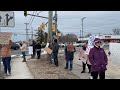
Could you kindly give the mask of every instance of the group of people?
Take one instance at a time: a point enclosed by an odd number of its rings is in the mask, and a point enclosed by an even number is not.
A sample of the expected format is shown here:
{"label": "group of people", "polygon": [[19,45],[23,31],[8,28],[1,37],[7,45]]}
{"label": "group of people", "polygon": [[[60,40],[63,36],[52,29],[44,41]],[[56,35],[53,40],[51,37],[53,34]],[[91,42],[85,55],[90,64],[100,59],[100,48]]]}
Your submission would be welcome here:
{"label": "group of people", "polygon": [[82,61],[83,65],[83,71],[80,73],[85,73],[85,68],[87,63],[87,65],[89,70],[89,74],[90,72],[91,74],[92,79],[98,79],[98,75],[100,79],[105,79],[105,71],[107,70],[106,65],[107,67],[108,61],[107,56],[103,48],[101,48],[102,44],[103,44],[101,40],[102,39],[96,38],[95,37],[94,44],[93,42],[94,47],[90,48],[87,43],[81,48],[83,49],[80,49],[80,56],[79,60],[82,60],[83,62]]}
{"label": "group of people", "polygon": [[[86,71],[86,65],[88,66],[89,72],[90,73],[91,73],[92,78],[97,80],[99,75],[100,79],[105,79],[105,71],[107,70],[106,65],[107,67],[108,61],[107,56],[103,48],[101,48],[102,44],[102,43],[101,39],[97,38],[95,38],[94,43],[93,42],[94,46],[95,47],[90,48],[87,43],[80,48],[80,55],[79,60],[82,60],[83,70],[81,73],[85,73]],[[4,72],[6,76],[9,75],[11,75],[11,68],[10,64],[11,58],[11,52],[10,48],[11,49],[12,42],[10,39],[9,44],[5,45],[0,45],[1,50],[1,54],[4,67]],[[65,47],[65,54],[66,64],[65,69],[69,69],[68,68],[71,70],[73,69],[73,65],[74,53],[76,50],[72,42],[68,42],[66,46]],[[59,66],[58,61],[58,57],[59,47],[57,39],[55,39],[53,43],[50,43],[49,41],[49,46],[48,46],[52,51],[52,53],[50,55],[50,62],[54,61],[54,64],[57,66]],[[40,59],[41,49],[41,44],[38,42],[33,41],[31,45],[32,47],[33,45],[33,54],[31,55],[33,59],[35,56],[37,51],[37,59]],[[19,45],[23,55],[23,62],[26,62],[25,53],[27,49],[27,45],[26,42],[23,42],[23,43]],[[70,68],[69,66],[70,63]]]}

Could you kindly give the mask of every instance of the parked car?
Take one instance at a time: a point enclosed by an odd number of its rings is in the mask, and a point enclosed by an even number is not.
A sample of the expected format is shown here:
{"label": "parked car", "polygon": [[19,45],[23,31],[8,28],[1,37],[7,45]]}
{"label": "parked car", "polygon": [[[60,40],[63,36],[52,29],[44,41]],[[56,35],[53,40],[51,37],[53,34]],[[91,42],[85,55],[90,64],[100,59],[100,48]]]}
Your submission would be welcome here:
{"label": "parked car", "polygon": [[12,42],[12,44],[11,49],[16,50],[18,50],[20,48],[19,45],[14,42]]}

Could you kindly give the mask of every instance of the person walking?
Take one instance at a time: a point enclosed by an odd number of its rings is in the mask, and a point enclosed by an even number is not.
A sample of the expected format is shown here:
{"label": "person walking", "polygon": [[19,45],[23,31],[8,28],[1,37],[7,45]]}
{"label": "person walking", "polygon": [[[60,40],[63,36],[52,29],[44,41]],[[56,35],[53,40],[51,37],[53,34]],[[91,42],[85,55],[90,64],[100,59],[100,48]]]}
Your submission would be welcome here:
{"label": "person walking", "polygon": [[22,46],[20,46],[21,51],[23,56],[21,57],[23,57],[23,61],[21,62],[26,62],[26,54],[25,54],[27,50],[27,45],[25,41],[24,40]]}
{"label": "person walking", "polygon": [[99,47],[102,45],[102,42],[99,38],[95,38],[94,42],[94,46],[91,50],[90,48],[89,56],[89,60],[91,64],[91,74],[93,78],[93,79],[97,79],[98,78],[98,74],[100,79],[105,79],[105,71],[108,69],[106,67],[108,63],[108,59],[106,54],[103,48]]}
{"label": "person walking", "polygon": [[[9,77],[11,74],[11,67],[10,63],[11,59],[11,49],[12,41],[10,39],[9,44],[1,45],[1,52],[2,60],[4,67],[4,74],[6,78],[7,74]],[[8,72],[7,73],[7,71],[8,71]]]}
{"label": "person walking", "polygon": [[74,46],[73,45],[72,41],[70,44],[68,41],[68,44],[65,50],[66,58],[66,65],[65,69],[68,69],[69,61],[70,63],[70,70],[72,70],[73,66],[74,53],[76,51]]}
{"label": "person walking", "polygon": [[53,56],[55,65],[58,66],[58,56],[59,46],[57,40],[57,39],[54,40],[53,49]]}
{"label": "person walking", "polygon": [[39,41],[38,41],[36,45],[37,57],[37,59],[40,59],[41,53],[41,45]]}
{"label": "person walking", "polygon": [[91,66],[91,65],[87,63],[88,56],[87,55],[85,52],[86,52],[86,49],[88,45],[88,42],[87,42],[82,46],[82,50],[80,47],[80,55],[79,60],[83,59],[81,60],[83,60],[82,63],[83,71],[80,73],[85,73],[86,69],[86,64],[89,70],[88,74],[89,72],[90,74]]}

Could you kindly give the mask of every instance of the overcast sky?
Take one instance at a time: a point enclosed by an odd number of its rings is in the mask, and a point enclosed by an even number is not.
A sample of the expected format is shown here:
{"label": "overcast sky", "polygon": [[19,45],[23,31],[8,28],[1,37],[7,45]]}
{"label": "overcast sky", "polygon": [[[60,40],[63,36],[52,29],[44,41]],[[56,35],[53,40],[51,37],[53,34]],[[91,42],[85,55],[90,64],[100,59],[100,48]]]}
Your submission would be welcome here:
{"label": "overcast sky", "polygon": [[[98,32],[105,34],[103,33],[107,34],[112,33],[112,29],[117,27],[120,28],[120,11],[58,11],[58,29],[64,33],[64,34],[69,33],[73,33],[77,35],[78,36],[80,35],[81,25],[81,18],[86,17],[86,19],[84,19],[84,31],[85,33],[83,34],[86,34],[90,32],[94,34],[95,33],[100,33]],[[2,31],[10,31],[16,33],[14,32],[18,32],[22,33],[21,32],[25,33],[25,24],[23,23],[28,22],[29,22],[29,21],[31,17],[31,16],[24,17],[24,12],[22,11],[14,11],[15,13],[15,27],[13,28],[6,28],[2,27]],[[32,26],[34,30],[38,28],[39,25],[43,22],[47,23],[47,19],[36,17],[35,17],[31,26]],[[17,40],[21,39],[21,40],[25,39],[25,35],[21,36],[23,35],[17,35],[17,36],[13,36],[14,40]],[[44,12],[38,11],[36,12],[40,14],[39,15],[48,17],[48,11],[42,11]],[[28,13],[32,14],[34,12],[32,11],[28,11]],[[44,31],[47,31],[47,27],[46,30]],[[31,32],[31,30],[28,31]],[[17,37],[17,39],[15,38]],[[40,12],[42,13],[39,13]],[[18,38],[19,37],[21,38]]]}

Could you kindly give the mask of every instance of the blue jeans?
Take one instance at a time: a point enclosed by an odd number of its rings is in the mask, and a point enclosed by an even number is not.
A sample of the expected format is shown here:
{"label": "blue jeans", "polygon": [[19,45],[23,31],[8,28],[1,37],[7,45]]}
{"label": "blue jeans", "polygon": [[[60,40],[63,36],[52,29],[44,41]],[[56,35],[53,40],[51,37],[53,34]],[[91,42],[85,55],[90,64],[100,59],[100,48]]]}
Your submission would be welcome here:
{"label": "blue jeans", "polygon": [[25,53],[26,52],[22,52],[24,62],[25,60],[26,62],[26,57],[24,56],[26,56]]}
{"label": "blue jeans", "polygon": [[74,68],[73,67],[73,60],[66,60],[66,67],[67,69],[70,62],[70,69]]}
{"label": "blue jeans", "polygon": [[11,57],[4,57],[3,59],[2,57],[2,61],[4,66],[4,73],[7,74],[7,69],[10,74],[11,72],[11,66],[10,65]]}
{"label": "blue jeans", "polygon": [[50,56],[50,62],[51,64],[55,62],[53,62],[54,57],[53,53],[51,53]]}

